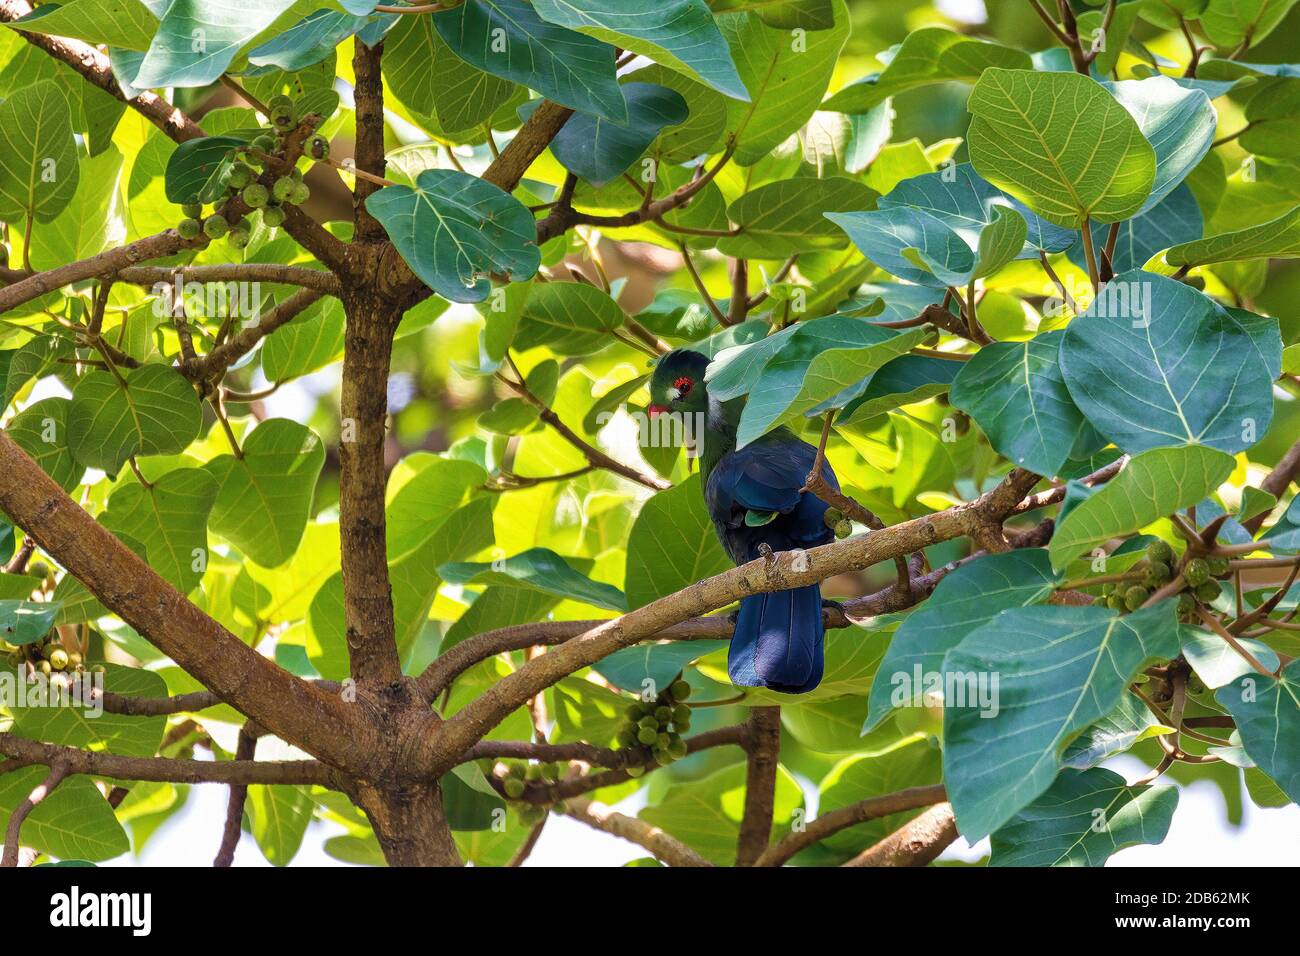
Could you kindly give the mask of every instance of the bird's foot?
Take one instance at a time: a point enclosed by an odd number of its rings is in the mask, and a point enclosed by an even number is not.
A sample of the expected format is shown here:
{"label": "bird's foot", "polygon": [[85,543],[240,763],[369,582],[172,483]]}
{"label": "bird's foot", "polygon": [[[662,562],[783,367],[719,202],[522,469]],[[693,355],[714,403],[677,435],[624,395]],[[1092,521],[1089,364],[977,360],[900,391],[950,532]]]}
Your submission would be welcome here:
{"label": "bird's foot", "polygon": [[774,551],[765,541],[759,544],[757,549],[760,557],[764,559],[766,565],[770,568],[776,565],[778,560]]}
{"label": "bird's foot", "polygon": [[846,609],[842,603],[828,598],[823,598],[821,601],[821,607],[824,609],[831,609],[839,612],[847,617]]}

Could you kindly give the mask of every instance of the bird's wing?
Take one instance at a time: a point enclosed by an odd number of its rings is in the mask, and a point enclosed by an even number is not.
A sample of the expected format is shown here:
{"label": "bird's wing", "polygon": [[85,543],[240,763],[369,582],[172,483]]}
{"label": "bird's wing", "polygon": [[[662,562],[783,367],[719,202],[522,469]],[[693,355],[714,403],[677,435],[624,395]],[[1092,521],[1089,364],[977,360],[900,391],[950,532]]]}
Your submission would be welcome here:
{"label": "bird's wing", "polygon": [[724,456],[710,476],[707,495],[711,511],[716,515],[728,515],[737,510],[745,510],[762,514],[788,513],[798,507],[804,482],[815,458],[816,450],[804,442],[793,438],[756,442]]}

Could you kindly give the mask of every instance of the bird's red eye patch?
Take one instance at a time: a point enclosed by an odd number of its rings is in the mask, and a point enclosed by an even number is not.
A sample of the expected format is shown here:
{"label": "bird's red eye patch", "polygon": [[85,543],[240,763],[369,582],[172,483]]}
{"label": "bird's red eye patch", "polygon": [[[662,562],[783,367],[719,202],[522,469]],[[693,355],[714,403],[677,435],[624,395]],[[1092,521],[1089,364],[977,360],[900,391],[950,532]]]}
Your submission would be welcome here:
{"label": "bird's red eye patch", "polygon": [[674,383],[674,388],[679,392],[679,397],[687,395],[691,390],[694,384],[692,378],[683,376],[676,379]]}

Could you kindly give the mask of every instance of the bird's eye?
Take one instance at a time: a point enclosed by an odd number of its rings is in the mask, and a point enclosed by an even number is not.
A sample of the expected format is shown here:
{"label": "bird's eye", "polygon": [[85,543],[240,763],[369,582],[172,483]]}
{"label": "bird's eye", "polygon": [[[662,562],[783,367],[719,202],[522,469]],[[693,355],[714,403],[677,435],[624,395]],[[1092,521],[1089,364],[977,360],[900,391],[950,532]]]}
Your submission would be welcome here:
{"label": "bird's eye", "polygon": [[676,379],[673,386],[677,390],[679,398],[685,397],[691,390],[693,386],[693,380],[688,377],[683,376]]}

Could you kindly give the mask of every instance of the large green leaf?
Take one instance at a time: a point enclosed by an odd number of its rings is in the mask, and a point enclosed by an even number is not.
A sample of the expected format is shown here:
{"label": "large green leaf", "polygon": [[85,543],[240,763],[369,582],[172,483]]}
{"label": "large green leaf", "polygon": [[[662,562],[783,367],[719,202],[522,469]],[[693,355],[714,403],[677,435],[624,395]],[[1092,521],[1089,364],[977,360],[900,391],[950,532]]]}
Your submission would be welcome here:
{"label": "large green leaf", "polygon": [[1060,226],[1077,229],[1085,218],[1100,222],[1121,221],[1139,212],[1151,191],[1157,165],[1154,151],[1129,113],[1096,80],[1073,73],[1051,73],[993,68],[983,72],[967,104],[972,116],[968,139],[972,162],[981,176],[1025,202],[1035,213]]}
{"label": "large green leaf", "polygon": [[139,454],[147,455],[180,452],[198,435],[201,423],[199,400],[190,383],[173,368],[159,364],[149,364],[122,372],[125,386],[110,371],[92,370],[80,379],[73,391],[72,406],[68,414],[68,445],[77,463],[115,474],[129,457]]}
{"label": "large green leaf", "polygon": [[139,51],[147,50],[158,27],[158,20],[142,0],[71,0],[64,4],[52,3],[45,4],[13,22],[15,28],[26,32],[78,39],[91,44],[106,44],[110,46]]}
{"label": "large green leaf", "polygon": [[[1183,655],[1197,676],[1206,687],[1216,689],[1231,683],[1244,675],[1253,674],[1253,667],[1238,650],[1217,634],[1198,627],[1183,627],[1180,634]],[[1248,650],[1253,657],[1267,668],[1275,670],[1279,665],[1279,659],[1275,651],[1262,642],[1253,639],[1237,637],[1236,644]]]}
{"label": "large green leaf", "polygon": [[234,148],[245,144],[248,140],[239,136],[222,135],[201,137],[183,142],[171,154],[167,162],[164,182],[167,199],[174,204],[209,203],[216,201],[226,191],[220,180],[223,172],[231,167]]}
{"label": "large green leaf", "polygon": [[14,599],[0,600],[0,638],[10,644],[17,646],[33,643],[48,635],[60,606],[58,602],[36,602]]}
{"label": "large green leaf", "polygon": [[645,642],[617,651],[594,664],[593,668],[615,686],[632,693],[640,694],[648,687],[660,689],[667,688],[680,672],[693,661],[726,646],[728,642],[724,640],[693,640],[662,643]]}
{"label": "large green leaf", "polygon": [[200,87],[213,83],[227,70],[240,50],[297,5],[294,0],[173,0],[162,14],[159,27],[130,84],[137,89],[160,87]]}
{"label": "large green leaf", "polygon": [[948,391],[960,367],[959,363],[925,356],[907,354],[892,360],[872,374],[861,394],[843,407],[835,422],[841,426],[863,422],[907,404],[918,402]]}
{"label": "large green leaf", "polygon": [[[949,651],[943,663],[944,676],[969,690],[965,707],[955,700],[945,700],[944,743],[944,778],[962,835],[972,842],[998,829],[1050,787],[1059,770],[1062,751],[1074,735],[1115,708],[1133,676],[1149,662],[1178,654],[1177,621],[1172,601],[1123,616],[1099,607],[1041,606],[1007,609]],[[969,693],[979,681],[989,696]]]}
{"label": "large green leaf", "polygon": [[309,428],[288,419],[276,418],[260,423],[243,443],[242,456],[224,455],[212,460],[206,467],[219,488],[208,521],[212,530],[237,546],[248,558],[268,568],[280,565],[291,559],[299,545],[310,513],[317,480],[325,458],[324,444]]}
{"label": "large green leaf", "polygon": [[6,429],[9,436],[33,458],[42,469],[66,491],[70,491],[78,484],[85,469],[74,460],[68,448],[67,418],[72,403],[67,399],[52,397],[31,404],[11,420]]}
{"label": "large green leaf", "polygon": [[916,208],[895,206],[867,212],[827,213],[826,217],[842,228],[859,250],[873,263],[895,276],[920,285],[941,288],[966,285],[976,272],[977,257],[975,252],[960,235],[935,216]]}
{"label": "large green leaf", "polygon": [[439,295],[456,302],[477,302],[487,297],[491,285],[486,276],[500,271],[513,280],[530,278],[541,264],[533,216],[517,199],[485,180],[455,170],[431,169],[418,174],[415,188],[403,185],[387,186],[366,198],[367,209],[383,224],[395,246],[415,273]]}
{"label": "large green leaf", "polygon": [[1051,595],[1056,579],[1043,549],[1019,549],[1004,553],[988,555],[961,566],[941,579],[932,596],[900,624],[880,665],[870,691],[868,713],[861,732],[871,731],[895,706],[917,707],[926,706],[927,682],[942,674],[943,656],[977,628],[990,621],[1003,610],[1038,603]]}
{"label": "large green leaf", "polygon": [[1102,866],[1113,853],[1132,845],[1161,843],[1167,834],[1178,799],[1177,787],[1128,786],[1120,775],[1099,767],[1084,771],[1065,770],[1042,796],[1014,816],[1010,821],[992,834],[990,866]]}
{"label": "large green leaf", "polygon": [[1174,246],[1165,253],[1165,261],[1174,266],[1196,266],[1225,261],[1267,258],[1294,258],[1300,255],[1300,205],[1276,218],[1261,224],[1184,243]]}
{"label": "large green leaf", "polygon": [[0,219],[16,224],[29,216],[42,223],[52,221],[73,198],[79,179],[77,145],[73,135],[72,119],[65,92],[56,82],[47,80],[16,91],[0,105]]}
{"label": "large green leaf", "polygon": [[576,282],[548,282],[534,287],[524,304],[514,342],[516,348],[523,350],[544,346],[561,355],[585,355],[602,347],[612,340],[611,332],[623,324],[625,317],[623,310],[607,293],[596,287]]}
{"label": "large green leaf", "polygon": [[345,317],[341,302],[333,297],[328,297],[320,301],[319,307],[309,310],[266,337],[259,352],[263,372],[269,381],[280,383],[309,374],[336,361],[342,356],[344,341]]}
{"label": "large green leaf", "polygon": [[626,601],[621,590],[611,585],[593,580],[575,568],[562,556],[547,548],[532,548],[513,556],[486,563],[443,564],[438,570],[444,580],[453,584],[498,584],[530,588],[561,598],[570,599],[607,610],[622,612],[626,610]]}
{"label": "large green leaf", "polygon": [[849,34],[849,16],[842,0],[833,0],[834,26],[812,32],[795,34],[788,29],[774,28],[747,14],[727,14],[718,20],[731,51],[732,57],[752,101],[748,104],[732,100],[727,103],[727,131],[737,137],[736,161],[742,165],[754,165],[798,129],[814,114],[831,78],[837,58]]}
{"label": "large green leaf", "polygon": [[[110,805],[89,777],[70,777],[45,797],[24,822],[22,830],[23,844],[62,859],[107,860],[127,852],[130,844]],[[7,827],[10,815],[48,775],[48,768],[32,766],[0,776],[0,827]]]}
{"label": "large green leaf", "polygon": [[472,129],[489,119],[521,89],[517,84],[471,65],[453,54],[435,28],[433,18],[426,16],[401,16],[385,40],[382,69],[394,95],[419,121],[448,133]]}
{"label": "large green leaf", "polygon": [[1300,661],[1292,661],[1275,677],[1268,677],[1252,672],[1217,691],[1214,697],[1234,718],[1244,748],[1257,767],[1270,777],[1293,801],[1300,802]]}
{"label": "large green leaf", "polygon": [[596,38],[619,48],[644,55],[663,65],[679,71],[735,99],[748,100],[745,87],[737,73],[727,46],[704,0],[533,0],[536,11],[543,20]]}
{"label": "large green leaf", "polygon": [[1072,398],[1098,431],[1130,454],[1160,446],[1198,443],[1233,453],[1249,447],[1268,429],[1273,409],[1271,368],[1280,361],[1281,342],[1275,326],[1245,323],[1196,289],[1170,278],[1133,270],[1110,281],[1084,315],[1070,323],[1060,349],[1060,366]]}
{"label": "large green leaf", "polygon": [[[79,749],[103,751],[130,756],[151,757],[156,753],[166,728],[166,715],[132,716],[117,714],[91,707],[58,705],[17,707],[13,710],[15,721],[12,731],[16,736]],[[155,698],[165,697],[168,692],[166,682],[155,672],[108,663],[104,677],[104,691],[126,697]],[[85,687],[91,686],[87,678]]]}
{"label": "large green leaf", "polygon": [[845,245],[843,232],[823,215],[828,212],[846,212],[870,209],[878,199],[874,191],[854,180],[838,177],[818,179],[800,177],[766,184],[744,194],[729,206],[727,216],[740,231],[739,235],[721,238],[717,249],[725,255],[740,258],[774,259],[805,251],[839,248]]}
{"label": "large green leaf", "polygon": [[550,147],[555,158],[569,171],[595,185],[601,185],[617,177],[636,161],[664,128],[683,122],[689,115],[686,101],[680,94],[669,88],[647,83],[627,82],[622,87],[627,103],[628,119],[620,124],[586,112],[575,113],[553,138]]}
{"label": "large green leaf", "polygon": [[[287,29],[248,52],[248,62],[255,67],[274,67],[289,73],[300,71],[324,62],[332,57],[337,46],[363,28],[367,22],[365,18],[327,9],[319,9]],[[299,109],[299,115],[305,115],[307,111]]]}
{"label": "large green leaf", "polygon": [[1063,331],[1044,333],[1026,341],[995,343],[984,347],[958,372],[949,395],[954,406],[971,414],[999,454],[1026,469],[1042,475],[1056,475],[1081,441],[1096,446],[1088,437],[1095,434],[1067,391],[1058,360]]}
{"label": "large green leaf", "polygon": [[1200,502],[1226,480],[1235,465],[1232,456],[1204,446],[1191,445],[1186,447],[1154,449],[1135,456],[1118,475],[1073,509],[1057,527],[1049,547],[1053,567],[1060,569],[1076,556],[1117,536],[1131,533],[1163,517]]}
{"label": "large green leaf", "polygon": [[119,177],[123,168],[123,156],[116,148],[111,146],[96,155],[83,157],[80,161],[78,185],[72,200],[53,220],[33,233],[31,255],[33,266],[38,269],[48,269],[94,256],[104,251],[113,243],[122,239],[125,233],[120,195]]}
{"label": "large green leaf", "polygon": [[869,373],[918,344],[926,334],[922,328],[896,332],[850,316],[835,315],[797,324],[756,343],[723,350],[708,369],[709,395],[723,401],[742,395],[749,396],[738,427],[737,442],[742,447],[782,423],[849,404],[866,386]]}
{"label": "large green leaf", "polygon": [[1153,209],[1183,181],[1209,150],[1215,133],[1217,116],[1208,96],[1201,90],[1185,88],[1167,76],[1156,76],[1141,80],[1122,81],[1106,85],[1113,96],[1133,117],[1142,133],[1155,151],[1156,170],[1150,193],[1138,212],[1143,213]]}
{"label": "large green leaf", "polygon": [[217,483],[207,471],[197,468],[180,468],[167,472],[147,487],[135,482],[124,484],[112,493],[103,521],[110,530],[127,535],[144,546],[147,559],[151,567],[183,593],[187,593],[199,583],[208,562],[207,519],[217,493]]}
{"label": "large green leaf", "polygon": [[1030,69],[1030,57],[1022,51],[995,43],[965,36],[950,30],[930,27],[911,31],[897,49],[893,51],[883,72],[866,77],[843,89],[827,100],[822,108],[850,113],[864,113],[889,97],[927,84],[954,81],[974,83],[986,68]]}
{"label": "large green leaf", "polygon": [[268,862],[276,866],[286,866],[298,852],[312,817],[313,806],[305,787],[278,785],[263,786],[256,785],[248,788],[247,807],[253,836]]}
{"label": "large green leaf", "polygon": [[658,493],[644,503],[628,537],[625,590],[629,608],[637,608],[726,569],[731,566],[710,524],[698,475],[693,475],[672,488]]}
{"label": "large green leaf", "polygon": [[1118,705],[1112,712],[1091,724],[1067,746],[1062,759],[1062,766],[1078,770],[1087,770],[1120,753],[1126,752],[1140,741],[1173,732],[1173,728],[1158,724],[1150,710],[1131,693],[1122,696]]}
{"label": "large green leaf", "polygon": [[532,88],[555,102],[620,123],[628,118],[625,101],[614,72],[614,47],[587,36],[544,21],[528,0],[477,0],[431,15],[439,35],[458,56],[479,69]]}
{"label": "large green leaf", "polygon": [[[746,767],[737,765],[716,772],[687,786],[669,789],[660,802],[640,811],[639,817],[675,836],[717,865],[731,865],[735,859],[740,823],[743,816]],[[789,831],[794,812],[803,805],[803,794],[794,778],[783,766],[778,766],[775,786],[772,837],[777,838]]]}
{"label": "large green leaf", "polygon": [[1257,43],[1276,28],[1295,4],[1296,0],[1207,0],[1197,6],[1197,19],[1209,38],[1218,46],[1224,48],[1234,48],[1245,42]]}

